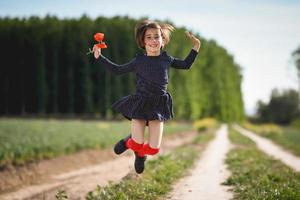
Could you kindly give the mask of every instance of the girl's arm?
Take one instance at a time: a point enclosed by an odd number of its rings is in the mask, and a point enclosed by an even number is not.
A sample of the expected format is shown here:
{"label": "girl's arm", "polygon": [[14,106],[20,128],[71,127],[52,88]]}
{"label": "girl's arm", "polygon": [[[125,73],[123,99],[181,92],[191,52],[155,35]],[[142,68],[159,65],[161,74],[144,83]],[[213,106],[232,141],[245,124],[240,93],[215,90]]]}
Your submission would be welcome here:
{"label": "girl's arm", "polygon": [[101,57],[100,62],[102,64],[106,67],[106,69],[115,74],[118,75],[133,71],[135,70],[135,59],[125,64],[119,65],[114,63],[105,57],[101,54],[101,49],[96,46],[93,47],[94,56],[97,60],[100,56]]}
{"label": "girl's arm", "polygon": [[114,74],[119,75],[127,73],[135,70],[135,59],[125,64],[119,65],[114,63],[102,55],[101,56],[100,63],[104,65],[106,68],[108,70]]}
{"label": "girl's arm", "polygon": [[201,43],[199,39],[194,36],[191,32],[186,32],[186,34],[188,37],[192,42],[194,46],[193,47],[188,56],[183,60],[177,59],[179,58],[174,58],[174,59],[171,64],[171,67],[179,69],[190,69],[200,49]]}
{"label": "girl's arm", "polygon": [[179,69],[190,69],[198,53],[196,50],[192,49],[187,57],[183,60],[181,60],[177,58],[173,58],[173,60],[171,64],[171,67]]}

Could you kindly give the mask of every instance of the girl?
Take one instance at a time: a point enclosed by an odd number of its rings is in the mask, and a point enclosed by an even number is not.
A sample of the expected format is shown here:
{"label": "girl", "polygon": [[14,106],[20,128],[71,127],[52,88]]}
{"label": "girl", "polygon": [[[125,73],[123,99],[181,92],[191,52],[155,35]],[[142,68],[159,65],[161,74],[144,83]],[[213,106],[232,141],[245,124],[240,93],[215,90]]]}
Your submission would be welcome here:
{"label": "girl", "polygon": [[[194,61],[197,55],[201,45],[200,40],[189,32],[185,33],[193,43],[193,47],[187,57],[183,60],[172,57],[162,50],[169,41],[171,32],[175,29],[170,25],[147,20],[136,25],[135,30],[135,38],[139,47],[145,50],[145,54],[138,55],[128,63],[122,65],[118,65],[112,62],[101,54],[101,50],[96,46],[93,47],[94,56],[97,60],[101,55],[100,63],[105,66],[108,70],[115,74],[123,74],[129,72],[134,72],[136,76],[136,93],[122,98],[113,104],[113,108],[124,115],[128,119],[132,120],[131,125],[131,134],[127,137],[121,140],[115,145],[114,150],[116,154],[120,154],[128,149],[132,149],[135,154],[135,161],[134,165],[136,172],[140,174],[144,171],[144,163],[146,159],[146,155],[154,155],[158,153],[160,148],[163,131],[163,122],[173,117],[172,99],[171,95],[167,92],[168,76],[169,67],[180,69],[189,69]],[[147,124],[149,128],[149,136],[148,143],[144,143],[144,132]]]}

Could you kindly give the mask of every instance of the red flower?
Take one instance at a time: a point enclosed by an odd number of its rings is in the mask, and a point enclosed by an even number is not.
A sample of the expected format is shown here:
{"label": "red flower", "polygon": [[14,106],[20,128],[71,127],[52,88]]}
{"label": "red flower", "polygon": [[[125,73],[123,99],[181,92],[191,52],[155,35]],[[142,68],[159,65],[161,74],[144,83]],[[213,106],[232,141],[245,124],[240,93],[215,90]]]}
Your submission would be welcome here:
{"label": "red flower", "polygon": [[95,45],[97,46],[97,47],[102,49],[103,48],[107,48],[107,45],[103,42]]}
{"label": "red flower", "polygon": [[[105,42],[103,42],[104,38],[104,34],[99,32],[95,34],[94,33],[94,38],[98,43],[99,44],[95,44],[98,48],[103,49],[103,48],[107,48],[107,44],[106,46]],[[94,53],[92,49],[90,48],[89,47],[89,52],[87,52],[87,56],[89,54]]]}
{"label": "red flower", "polygon": [[101,42],[104,38],[104,34],[102,33],[97,33],[94,35],[94,39],[98,42]]}

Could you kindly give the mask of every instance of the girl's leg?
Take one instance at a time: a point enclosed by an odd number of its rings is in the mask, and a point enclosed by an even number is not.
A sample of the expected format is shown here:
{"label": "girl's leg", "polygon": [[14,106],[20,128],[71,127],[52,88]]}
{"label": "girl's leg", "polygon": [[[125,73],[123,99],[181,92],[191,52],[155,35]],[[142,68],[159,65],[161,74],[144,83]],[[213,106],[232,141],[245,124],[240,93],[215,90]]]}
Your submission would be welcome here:
{"label": "girl's leg", "polygon": [[150,147],[155,149],[159,149],[161,144],[163,132],[163,121],[155,120],[151,120],[153,121],[149,121],[149,145]]}
{"label": "girl's leg", "polygon": [[146,122],[147,121],[143,120],[132,119],[131,128],[131,135],[125,138],[120,140],[114,147],[114,152],[119,155],[126,151],[129,148],[136,152],[140,150],[143,146],[144,140],[144,133]]}
{"label": "girl's leg", "polygon": [[146,122],[145,120],[136,119],[132,119],[131,126],[131,137],[136,143],[143,144],[144,142],[144,134],[145,130]]}
{"label": "girl's leg", "polygon": [[146,156],[144,155],[138,155],[141,150],[142,152],[144,140],[144,134],[146,123],[146,121],[144,120],[132,119],[131,128],[131,139],[129,139],[126,145],[133,150],[134,150],[135,154],[135,160],[134,165],[135,171],[139,174],[143,172],[145,167]]}
{"label": "girl's leg", "polygon": [[158,120],[153,120],[149,121],[149,142],[148,144],[144,144],[143,148],[138,152],[138,155],[141,156],[149,155],[153,155],[158,154],[161,143],[163,132],[163,122]]}
{"label": "girl's leg", "polygon": [[127,150],[128,148],[132,149],[135,153],[135,160],[134,165],[136,172],[140,174],[144,171],[144,162],[146,161],[146,157],[143,153],[143,155],[139,155],[139,152],[141,152],[143,148],[144,144],[144,133],[146,124],[146,120],[132,119],[131,128],[131,135],[126,138],[121,140],[115,145],[114,150],[116,154],[120,154]]}

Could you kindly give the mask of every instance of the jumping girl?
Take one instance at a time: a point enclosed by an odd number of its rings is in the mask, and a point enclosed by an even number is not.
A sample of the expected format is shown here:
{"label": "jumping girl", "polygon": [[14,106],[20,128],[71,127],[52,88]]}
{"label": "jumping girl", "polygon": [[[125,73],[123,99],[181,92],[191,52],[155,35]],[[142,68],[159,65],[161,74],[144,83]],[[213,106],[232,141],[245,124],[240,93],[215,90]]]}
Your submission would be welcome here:
{"label": "jumping girl", "polygon": [[[101,54],[101,50],[95,45],[93,48],[94,56],[97,60],[100,56],[100,64],[105,66],[108,70],[115,74],[123,74],[129,72],[134,72],[136,76],[136,93],[122,98],[113,104],[113,109],[123,114],[126,118],[131,120],[131,134],[127,137],[121,140],[115,145],[114,150],[115,154],[120,154],[124,152],[128,149],[132,149],[135,154],[135,160],[134,165],[136,172],[140,174],[144,171],[144,164],[146,160],[146,155],[154,155],[158,153],[160,148],[163,132],[163,125],[165,121],[173,117],[172,99],[171,95],[167,92],[168,74],[170,67],[178,69],[190,69],[197,55],[201,45],[200,40],[189,32],[185,32],[194,45],[187,57],[183,60],[172,57],[162,50],[169,42],[171,32],[175,29],[170,25],[153,21],[145,20],[135,26],[135,38],[139,48],[145,49],[145,53],[136,56],[128,63],[121,65],[115,64]],[[149,127],[149,136],[148,143],[144,143],[144,134],[146,125]]]}

